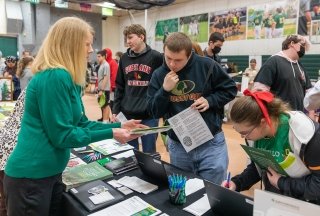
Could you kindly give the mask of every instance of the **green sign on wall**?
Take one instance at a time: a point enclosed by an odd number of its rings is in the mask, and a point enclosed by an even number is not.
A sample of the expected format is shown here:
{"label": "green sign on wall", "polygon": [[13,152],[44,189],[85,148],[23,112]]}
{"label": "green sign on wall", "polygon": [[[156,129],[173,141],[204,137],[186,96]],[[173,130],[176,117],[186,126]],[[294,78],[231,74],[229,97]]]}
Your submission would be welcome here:
{"label": "green sign on wall", "polygon": [[24,1],[29,2],[33,4],[39,4],[40,0],[26,0]]}

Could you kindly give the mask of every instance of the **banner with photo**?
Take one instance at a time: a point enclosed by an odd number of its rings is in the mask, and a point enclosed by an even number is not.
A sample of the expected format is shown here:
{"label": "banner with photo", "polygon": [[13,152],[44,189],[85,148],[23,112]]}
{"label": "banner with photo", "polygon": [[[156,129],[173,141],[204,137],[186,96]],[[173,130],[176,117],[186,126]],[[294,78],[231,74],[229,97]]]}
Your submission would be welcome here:
{"label": "banner with photo", "polygon": [[207,42],[208,38],[208,13],[204,14],[201,14],[183,17],[179,17],[179,31],[185,33],[189,36],[192,41],[199,42]]}
{"label": "banner with photo", "polygon": [[310,37],[310,41],[313,43],[320,43],[320,1],[318,0],[300,0],[299,18],[298,27],[298,34],[303,35],[309,35]]}
{"label": "banner with photo", "polygon": [[174,18],[174,19],[163,20],[157,21],[156,25],[155,34],[155,41],[160,41],[164,42],[166,38],[170,33],[174,32],[178,32],[178,18]]}
{"label": "banner with photo", "polygon": [[283,1],[274,2],[269,4],[264,4],[252,6],[248,6],[248,20],[247,39],[267,39],[283,37],[292,34],[296,34],[297,30],[297,17],[299,4],[299,0],[287,0]]}
{"label": "banner with photo", "polygon": [[210,34],[214,32],[219,32],[224,35],[225,40],[241,40],[246,39],[246,35],[247,15],[247,10],[246,6],[241,8],[237,8],[237,9],[214,12],[209,13],[209,19],[210,23],[209,30]]}

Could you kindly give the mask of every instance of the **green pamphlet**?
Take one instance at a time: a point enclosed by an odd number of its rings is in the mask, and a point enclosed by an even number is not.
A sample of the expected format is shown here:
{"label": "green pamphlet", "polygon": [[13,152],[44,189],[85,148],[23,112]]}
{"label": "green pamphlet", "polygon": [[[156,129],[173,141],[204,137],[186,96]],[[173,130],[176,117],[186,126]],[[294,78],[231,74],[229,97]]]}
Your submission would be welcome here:
{"label": "green pamphlet", "polygon": [[278,173],[284,176],[288,176],[288,175],[284,170],[277,162],[271,154],[271,153],[263,149],[253,148],[255,147],[250,147],[245,145],[241,145],[241,146],[246,152],[252,161],[258,165],[260,169],[265,170],[267,170],[268,167],[270,167]]}
{"label": "green pamphlet", "polygon": [[66,187],[65,189],[66,193],[70,188],[77,187],[85,183],[95,180],[101,180],[109,178],[113,176],[112,172],[103,167],[97,162],[96,161],[85,165],[77,166],[67,170],[67,171],[63,172],[62,176],[62,180]]}
{"label": "green pamphlet", "polygon": [[131,131],[131,134],[144,135],[156,133],[159,133],[167,131],[171,129],[171,126],[159,126],[161,127],[157,127],[143,128],[135,129]]}

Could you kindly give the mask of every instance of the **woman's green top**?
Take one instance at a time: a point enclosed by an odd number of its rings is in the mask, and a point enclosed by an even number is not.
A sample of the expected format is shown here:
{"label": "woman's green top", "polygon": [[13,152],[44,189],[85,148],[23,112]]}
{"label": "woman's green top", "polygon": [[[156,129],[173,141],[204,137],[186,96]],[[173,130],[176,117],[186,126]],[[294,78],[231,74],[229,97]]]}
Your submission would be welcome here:
{"label": "woman's green top", "polygon": [[99,122],[89,121],[85,115],[83,104],[81,98],[81,87],[75,84],[72,79],[70,74],[64,69],[55,68],[46,70],[36,74],[28,85],[25,102],[25,110],[22,118],[21,127],[18,137],[17,145],[8,159],[5,169],[6,175],[17,178],[40,178],[49,177],[63,172],[69,160],[71,148],[85,146],[93,142],[99,141],[104,139],[113,138],[112,128],[119,128],[121,123],[105,124]]}
{"label": "woman's green top", "polygon": [[264,138],[259,140],[255,142],[255,146],[256,148],[268,150],[273,156],[278,163],[280,163],[286,158],[288,154],[292,151],[290,146],[288,137],[289,131],[289,115],[283,114],[281,114],[279,120],[277,131],[275,136],[270,138]]}

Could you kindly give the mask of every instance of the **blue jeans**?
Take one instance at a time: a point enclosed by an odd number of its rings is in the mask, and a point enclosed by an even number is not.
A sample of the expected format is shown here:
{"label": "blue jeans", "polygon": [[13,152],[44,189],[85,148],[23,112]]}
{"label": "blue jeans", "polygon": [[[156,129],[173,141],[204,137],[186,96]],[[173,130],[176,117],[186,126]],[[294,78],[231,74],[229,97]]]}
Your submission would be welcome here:
{"label": "blue jeans", "polygon": [[[158,135],[158,133],[154,133],[156,134],[152,134],[146,135],[141,137],[142,145],[143,152],[148,153],[152,153],[156,152],[156,142]],[[159,119],[144,119],[146,120],[142,120],[141,123],[150,127],[157,127],[159,123]],[[138,139],[137,139],[127,142],[136,149],[139,150],[139,144]]]}
{"label": "blue jeans", "polygon": [[200,176],[205,179],[220,185],[225,178],[229,160],[227,148],[225,140],[224,133],[220,132],[221,133],[216,134],[213,139],[208,141],[200,146],[194,149],[187,153],[181,143],[168,138],[168,146],[170,157],[170,163],[184,170],[192,172]]}

